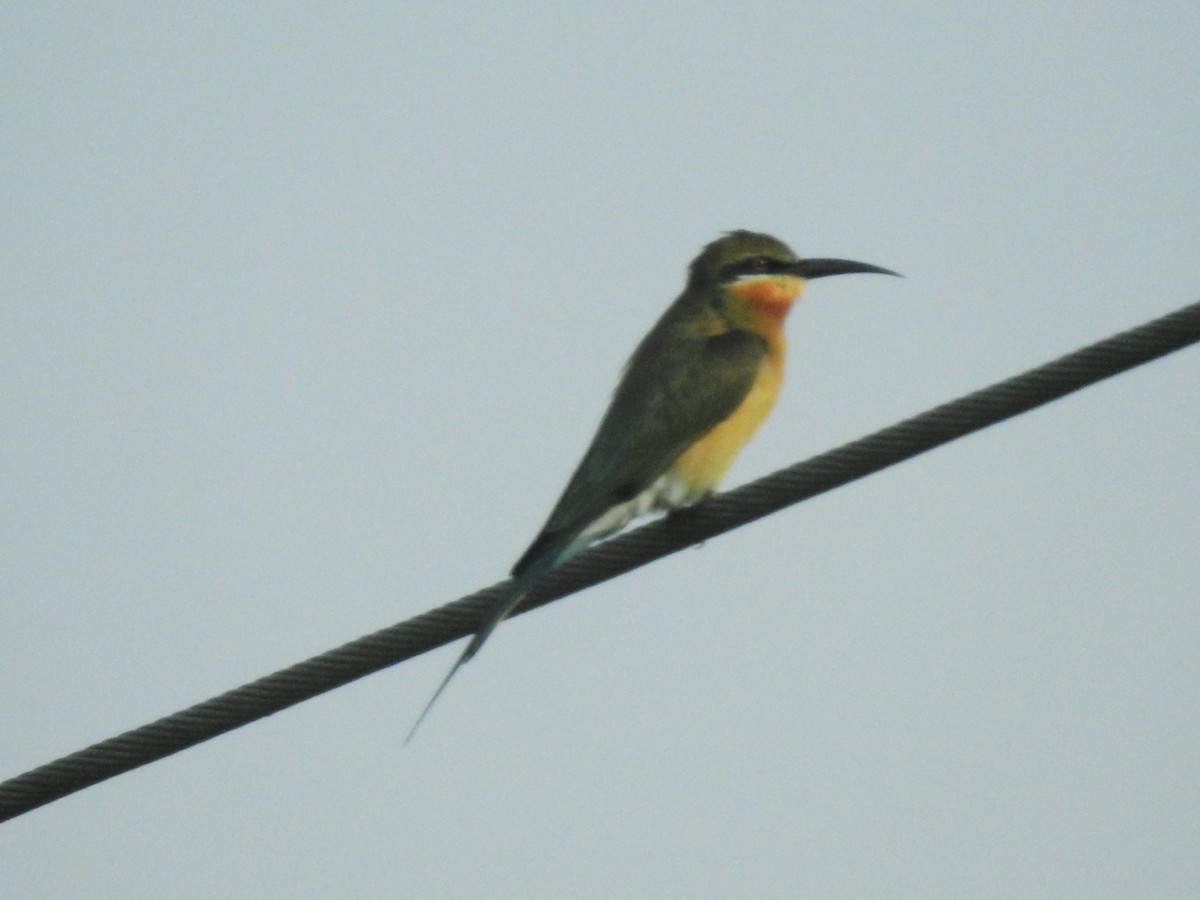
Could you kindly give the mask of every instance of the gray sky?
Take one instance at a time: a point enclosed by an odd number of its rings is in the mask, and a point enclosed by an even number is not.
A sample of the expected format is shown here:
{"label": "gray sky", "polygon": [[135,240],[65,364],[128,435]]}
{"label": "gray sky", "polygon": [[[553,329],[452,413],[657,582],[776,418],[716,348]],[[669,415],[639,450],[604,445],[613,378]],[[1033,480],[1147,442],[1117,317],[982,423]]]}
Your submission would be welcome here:
{"label": "gray sky", "polygon": [[[3,513],[0,517],[0,777],[8,777],[500,579],[537,530],[589,439],[626,355],[682,285],[684,266],[718,232],[741,226],[777,234],[802,254],[860,259],[904,271],[906,281],[861,277],[816,282],[789,321],[790,365],[777,409],[727,479],[738,484],[1200,298],[1200,8],[1194,3],[822,4],[638,4],[7,5],[1,14],[0,335]],[[1200,884],[1200,481],[1199,352],[1192,349],[505,625],[456,681],[409,749],[403,735],[460,648],[446,648],[0,826],[0,893],[7,897],[1189,897]]]}

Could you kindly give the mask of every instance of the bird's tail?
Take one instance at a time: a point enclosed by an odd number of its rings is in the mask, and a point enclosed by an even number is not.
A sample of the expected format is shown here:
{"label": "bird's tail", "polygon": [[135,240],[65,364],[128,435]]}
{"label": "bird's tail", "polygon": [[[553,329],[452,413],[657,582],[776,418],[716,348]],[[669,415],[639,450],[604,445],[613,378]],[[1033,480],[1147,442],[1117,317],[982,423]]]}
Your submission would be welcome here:
{"label": "bird's tail", "polygon": [[512,612],[541,578],[552,568],[567,557],[572,549],[570,545],[566,548],[552,548],[556,551],[545,553],[531,562],[517,575],[512,578],[510,582],[428,702],[407,735],[404,744],[408,744],[434,705],[459,669],[475,655],[498,625]]}

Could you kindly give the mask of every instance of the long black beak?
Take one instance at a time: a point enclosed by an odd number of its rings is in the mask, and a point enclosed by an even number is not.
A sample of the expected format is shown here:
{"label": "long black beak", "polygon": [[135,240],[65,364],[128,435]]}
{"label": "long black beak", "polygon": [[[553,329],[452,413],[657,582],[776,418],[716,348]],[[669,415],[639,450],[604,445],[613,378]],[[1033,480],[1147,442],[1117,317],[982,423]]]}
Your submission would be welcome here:
{"label": "long black beak", "polygon": [[865,263],[839,259],[803,259],[789,266],[789,270],[794,274],[805,279],[812,279],[836,275],[859,273],[868,273],[883,274],[901,277],[898,273],[888,269]]}

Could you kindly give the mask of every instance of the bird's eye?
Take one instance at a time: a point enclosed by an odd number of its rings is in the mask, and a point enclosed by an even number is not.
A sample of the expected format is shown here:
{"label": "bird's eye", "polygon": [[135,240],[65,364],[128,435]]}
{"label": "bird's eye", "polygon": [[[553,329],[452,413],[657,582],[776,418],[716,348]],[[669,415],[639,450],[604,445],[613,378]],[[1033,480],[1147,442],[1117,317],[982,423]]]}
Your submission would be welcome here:
{"label": "bird's eye", "polygon": [[768,261],[765,257],[759,256],[749,259],[749,266],[752,272],[763,272],[767,270],[768,266]]}

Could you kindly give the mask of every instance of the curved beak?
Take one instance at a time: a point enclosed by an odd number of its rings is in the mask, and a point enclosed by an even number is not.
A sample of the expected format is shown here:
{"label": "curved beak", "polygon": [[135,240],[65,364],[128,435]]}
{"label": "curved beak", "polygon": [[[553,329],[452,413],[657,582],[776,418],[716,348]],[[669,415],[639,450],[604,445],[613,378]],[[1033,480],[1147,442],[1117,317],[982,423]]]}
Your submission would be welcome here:
{"label": "curved beak", "polygon": [[847,260],[827,259],[806,259],[800,260],[788,267],[791,273],[805,279],[812,279],[836,275],[859,273],[869,273],[890,275],[898,277],[904,277],[891,270],[866,263]]}

